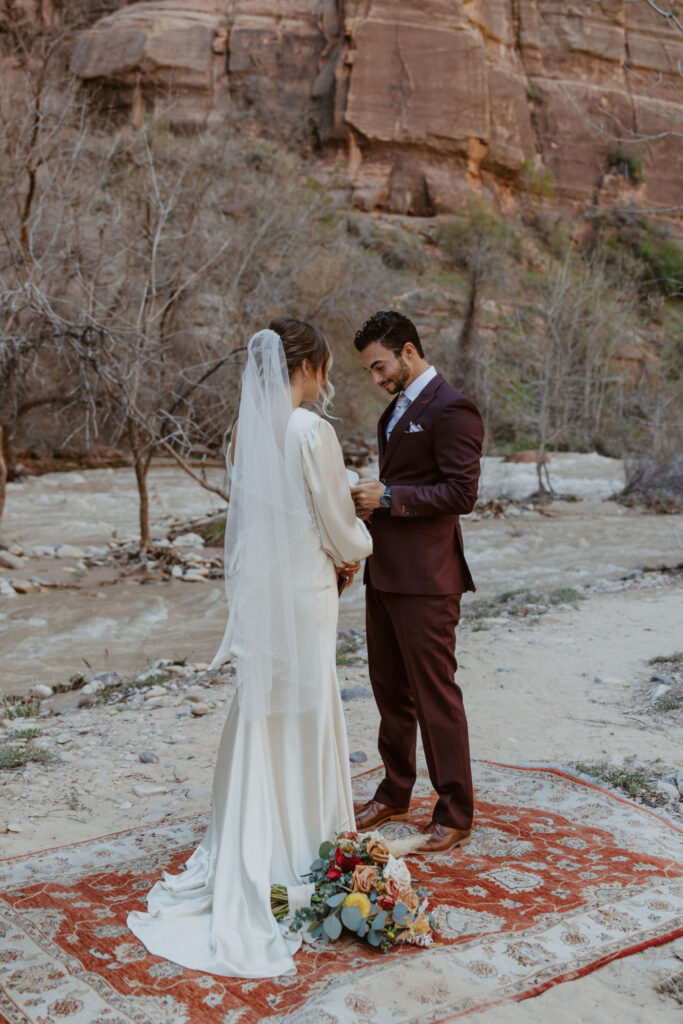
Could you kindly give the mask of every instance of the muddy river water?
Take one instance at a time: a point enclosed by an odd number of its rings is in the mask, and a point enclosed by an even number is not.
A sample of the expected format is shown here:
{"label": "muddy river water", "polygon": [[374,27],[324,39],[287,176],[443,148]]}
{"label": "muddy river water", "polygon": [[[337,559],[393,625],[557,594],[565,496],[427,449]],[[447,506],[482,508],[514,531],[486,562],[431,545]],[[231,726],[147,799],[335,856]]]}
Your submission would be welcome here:
{"label": "muddy river water", "polygon": [[[193,582],[120,580],[104,585],[95,578],[81,586],[0,598],[0,685],[5,694],[26,693],[35,682],[65,682],[72,673],[114,669],[126,673],[145,669],[158,657],[184,658],[191,662],[210,662],[222,635],[226,613],[222,581]],[[558,493],[578,499],[557,501],[541,512],[510,505],[504,517],[477,512],[462,521],[467,555],[482,598],[521,588],[543,591],[564,586],[578,587],[613,580],[644,567],[671,566],[683,563],[683,525],[680,516],[663,516],[632,511],[608,498],[622,487],[622,464],[599,455],[554,455],[551,478]],[[68,543],[82,549],[104,549],[114,533],[120,538],[136,536],[137,502],[132,470],[118,469],[49,474],[10,485],[5,516],[0,524],[0,544],[21,546],[37,574],[58,564],[64,580],[79,578],[76,561],[53,559],[34,549]],[[153,535],[163,537],[172,523],[220,509],[221,503],[173,466],[159,466],[150,472]],[[486,459],[480,492],[484,501],[507,496],[522,501],[536,489],[535,467]],[[363,627],[363,592],[359,582],[341,598],[340,628]],[[0,568],[0,576],[11,580],[12,570]],[[215,481],[222,482],[221,470],[212,470]]]}

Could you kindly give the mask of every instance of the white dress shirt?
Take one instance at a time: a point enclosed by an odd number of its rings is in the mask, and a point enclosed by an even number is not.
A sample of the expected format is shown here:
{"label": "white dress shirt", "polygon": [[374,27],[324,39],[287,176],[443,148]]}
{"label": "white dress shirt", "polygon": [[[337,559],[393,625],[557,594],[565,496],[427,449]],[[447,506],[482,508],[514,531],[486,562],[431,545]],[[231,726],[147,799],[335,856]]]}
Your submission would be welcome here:
{"label": "white dress shirt", "polygon": [[433,366],[429,366],[425,371],[409,384],[407,388],[400,393],[393,411],[386,428],[386,437],[388,438],[394,426],[431,380],[436,376],[437,372]]}

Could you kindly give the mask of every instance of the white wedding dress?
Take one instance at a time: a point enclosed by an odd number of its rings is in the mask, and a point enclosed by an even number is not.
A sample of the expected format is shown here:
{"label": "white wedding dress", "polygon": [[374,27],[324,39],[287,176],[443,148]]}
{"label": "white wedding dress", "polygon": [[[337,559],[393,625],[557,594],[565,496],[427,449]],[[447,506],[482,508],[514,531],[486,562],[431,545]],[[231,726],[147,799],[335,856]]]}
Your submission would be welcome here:
{"label": "white wedding dress", "polygon": [[353,562],[371,554],[371,540],[365,525],[356,518],[340,447],[331,425],[310,411],[299,408],[292,412],[286,431],[284,454],[288,469],[301,488],[311,515],[311,524],[296,545],[292,583],[300,670],[322,688],[316,707],[296,713],[271,714],[248,722],[234,697],[220,743],[214,779],[209,830],[179,876],[164,875],[147,896],[148,913],[131,912],[127,925],[152,953],[192,969],[220,975],[250,978],[271,977],[295,970],[292,954],[300,947],[301,938],[276,922],[270,908],[271,883],[298,886],[316,856],[321,842],[354,825],[346,732],[336,673],[336,634],[338,606],[335,565]]}

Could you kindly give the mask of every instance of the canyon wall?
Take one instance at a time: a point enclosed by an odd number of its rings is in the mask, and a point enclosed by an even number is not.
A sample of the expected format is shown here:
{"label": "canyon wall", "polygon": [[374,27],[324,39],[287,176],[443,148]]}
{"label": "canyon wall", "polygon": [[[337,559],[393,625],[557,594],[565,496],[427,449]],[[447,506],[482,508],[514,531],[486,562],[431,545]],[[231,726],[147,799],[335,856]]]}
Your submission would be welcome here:
{"label": "canyon wall", "polygon": [[139,118],[163,106],[179,128],[215,127],[236,111],[272,134],[313,142],[324,164],[341,155],[354,203],[359,207],[425,215],[457,208],[472,191],[493,195],[502,207],[512,209],[523,195],[551,191],[562,205],[579,210],[592,206],[661,209],[676,217],[683,200],[683,36],[645,3],[622,0],[424,0],[419,4],[396,0],[145,0],[120,7],[82,34],[73,53],[72,68],[103,101]]}

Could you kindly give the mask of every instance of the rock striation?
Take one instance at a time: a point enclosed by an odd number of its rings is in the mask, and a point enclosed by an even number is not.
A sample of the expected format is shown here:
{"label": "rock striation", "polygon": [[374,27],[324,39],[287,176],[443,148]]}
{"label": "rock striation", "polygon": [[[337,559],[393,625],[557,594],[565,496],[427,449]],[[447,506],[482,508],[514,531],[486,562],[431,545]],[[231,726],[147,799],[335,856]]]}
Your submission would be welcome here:
{"label": "rock striation", "polygon": [[100,89],[102,95],[140,119],[148,109],[165,105],[177,126],[209,127],[238,110],[269,131],[312,140],[322,153],[344,153],[354,202],[361,208],[425,215],[456,208],[472,191],[493,194],[504,207],[513,207],[521,195],[552,189],[560,202],[572,206],[671,208],[683,203],[683,140],[677,132],[683,116],[683,37],[643,0],[609,0],[568,4],[562,0],[330,0],[142,0],[102,18],[80,38],[71,61],[74,72]]}

